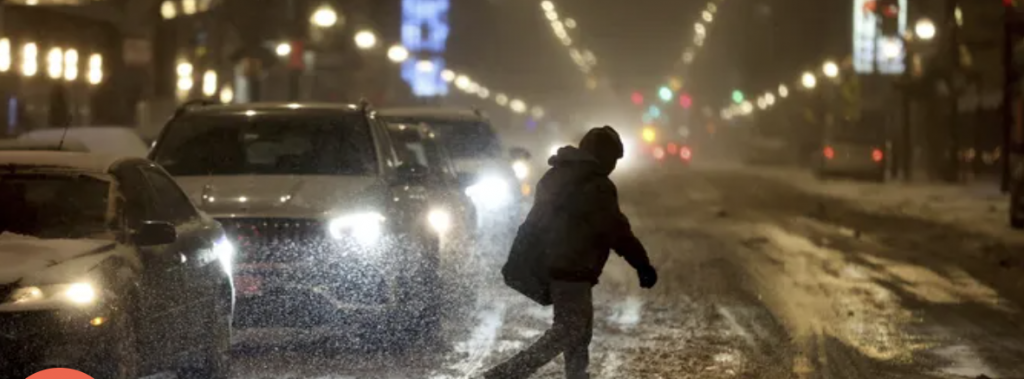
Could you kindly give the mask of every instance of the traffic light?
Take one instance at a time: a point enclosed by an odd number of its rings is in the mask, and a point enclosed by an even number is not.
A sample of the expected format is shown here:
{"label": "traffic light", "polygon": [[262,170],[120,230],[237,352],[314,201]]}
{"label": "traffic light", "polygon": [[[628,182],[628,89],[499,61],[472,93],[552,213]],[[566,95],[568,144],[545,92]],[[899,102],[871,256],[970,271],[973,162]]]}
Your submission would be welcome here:
{"label": "traffic light", "polygon": [[660,98],[665,102],[668,102],[672,100],[673,96],[673,91],[668,87],[664,86],[660,88],[658,93]]}
{"label": "traffic light", "polygon": [[633,92],[631,96],[631,100],[633,104],[638,105],[642,105],[644,101],[644,98],[642,94],[638,92]]}
{"label": "traffic light", "polygon": [[734,90],[731,96],[734,103],[738,104],[742,103],[745,99],[745,97],[743,93],[739,90]]}
{"label": "traffic light", "polygon": [[688,94],[682,94],[680,97],[679,102],[680,106],[684,109],[689,109],[692,107],[693,101],[692,97]]}

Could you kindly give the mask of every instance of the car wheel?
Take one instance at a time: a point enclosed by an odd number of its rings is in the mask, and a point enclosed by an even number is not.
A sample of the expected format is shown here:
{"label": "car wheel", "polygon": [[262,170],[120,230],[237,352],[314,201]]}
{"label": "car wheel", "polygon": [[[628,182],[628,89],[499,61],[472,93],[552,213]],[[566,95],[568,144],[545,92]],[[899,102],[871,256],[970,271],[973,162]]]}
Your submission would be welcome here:
{"label": "car wheel", "polygon": [[214,325],[214,329],[210,333],[210,340],[201,358],[200,365],[195,367],[186,367],[179,370],[178,377],[182,379],[227,379],[230,374],[231,323],[230,313],[219,306],[211,315],[208,325]]}

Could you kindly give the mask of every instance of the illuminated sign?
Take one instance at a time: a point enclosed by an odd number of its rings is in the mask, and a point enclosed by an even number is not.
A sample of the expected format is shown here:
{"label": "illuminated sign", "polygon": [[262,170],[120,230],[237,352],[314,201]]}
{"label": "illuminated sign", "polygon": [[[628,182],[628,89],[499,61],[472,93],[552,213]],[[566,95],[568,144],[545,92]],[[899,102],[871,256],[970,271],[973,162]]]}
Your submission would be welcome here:
{"label": "illuminated sign", "polygon": [[[416,59],[406,60],[402,65],[402,78],[412,87],[413,95],[422,97],[447,95],[448,91],[447,83],[441,79],[440,74],[446,67],[443,57],[450,28],[447,21],[450,5],[449,0],[402,0],[402,18],[401,37],[402,43]],[[416,70],[417,61],[431,61],[434,65],[432,70]]]}
{"label": "illuminated sign", "polygon": [[889,36],[881,35],[877,10],[878,0],[853,0],[853,29],[853,65],[856,72],[864,74],[878,73],[894,75],[903,73],[906,68],[904,64],[905,51],[902,36],[906,32],[907,24],[907,0],[898,0],[898,29],[896,35]]}

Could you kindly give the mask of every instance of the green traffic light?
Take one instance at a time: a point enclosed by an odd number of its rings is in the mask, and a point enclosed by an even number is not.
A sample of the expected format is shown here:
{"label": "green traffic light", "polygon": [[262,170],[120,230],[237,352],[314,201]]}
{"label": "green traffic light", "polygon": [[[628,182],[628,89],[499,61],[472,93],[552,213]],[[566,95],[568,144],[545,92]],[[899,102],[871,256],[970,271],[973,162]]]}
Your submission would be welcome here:
{"label": "green traffic light", "polygon": [[735,89],[732,93],[732,100],[737,104],[738,104],[742,103],[745,99],[744,94],[740,91]]}

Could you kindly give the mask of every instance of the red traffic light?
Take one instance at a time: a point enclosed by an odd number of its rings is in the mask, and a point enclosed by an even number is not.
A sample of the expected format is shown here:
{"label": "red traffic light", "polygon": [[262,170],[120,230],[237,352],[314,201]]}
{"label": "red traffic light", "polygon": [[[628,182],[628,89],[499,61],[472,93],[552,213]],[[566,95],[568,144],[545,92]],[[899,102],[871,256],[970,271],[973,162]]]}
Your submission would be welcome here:
{"label": "red traffic light", "polygon": [[638,92],[633,92],[631,96],[631,100],[633,104],[638,105],[642,105],[644,101],[644,98],[642,94]]}
{"label": "red traffic light", "polygon": [[682,108],[687,109],[691,108],[693,104],[693,100],[691,96],[687,94],[682,94],[684,95],[680,96],[679,103]]}

